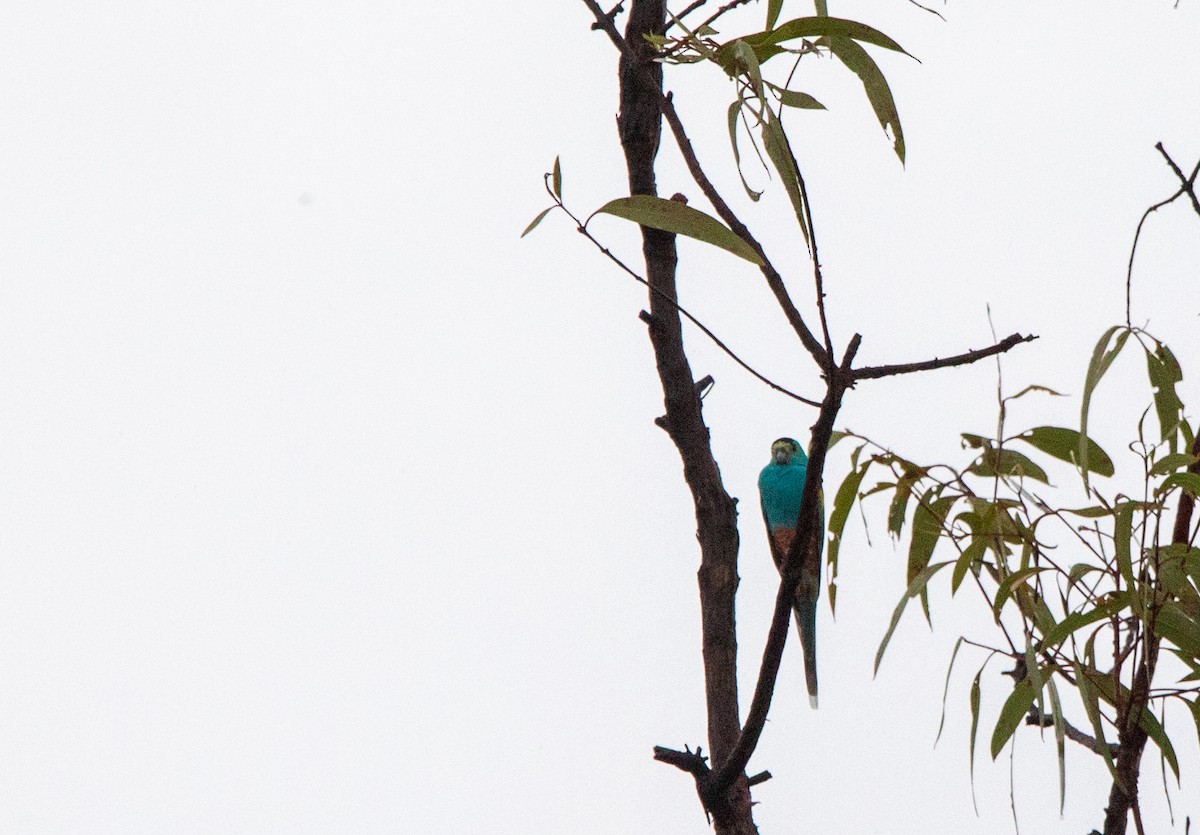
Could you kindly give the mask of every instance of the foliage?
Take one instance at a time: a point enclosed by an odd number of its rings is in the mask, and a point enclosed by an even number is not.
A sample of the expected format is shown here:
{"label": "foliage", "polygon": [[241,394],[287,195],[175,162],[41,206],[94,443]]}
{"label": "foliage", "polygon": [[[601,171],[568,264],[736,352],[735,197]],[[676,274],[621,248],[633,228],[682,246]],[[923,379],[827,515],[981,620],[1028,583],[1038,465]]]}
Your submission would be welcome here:
{"label": "foliage", "polygon": [[[952,597],[969,585],[989,609],[996,630],[992,642],[961,639],[950,662],[951,669],[963,641],[985,654],[970,691],[972,767],[979,723],[981,672],[1001,655],[1014,662],[1013,686],[992,725],[989,747],[993,759],[1005,748],[1022,722],[1054,728],[1060,773],[1060,797],[1065,791],[1064,738],[1069,736],[1103,757],[1119,784],[1112,744],[1137,726],[1155,743],[1177,778],[1179,768],[1172,742],[1163,727],[1167,704],[1183,704],[1200,728],[1200,548],[1195,547],[1191,511],[1200,486],[1197,443],[1176,390],[1183,373],[1168,346],[1143,330],[1123,325],[1108,329],[1095,347],[1084,381],[1079,429],[1042,425],[1010,435],[1005,423],[1009,403],[1028,394],[1058,394],[1036,385],[1000,400],[996,436],[962,433],[963,444],[974,456],[965,466],[919,464],[853,433],[838,433],[830,443],[849,438],[861,441],[850,454],[851,469],[837,491],[830,520],[829,577],[834,583],[847,518],[854,503],[876,494],[890,498],[886,511],[888,532],[898,539],[909,522],[907,586],[877,653],[876,670],[910,599],[919,598],[929,617],[929,585],[936,576],[947,578]],[[1136,440],[1130,446],[1141,466],[1130,493],[1107,487],[1116,470],[1112,458],[1086,433],[1097,387],[1122,350],[1132,343],[1143,348],[1152,400],[1136,426]],[[1086,498],[1082,505],[1065,504],[1046,473],[1053,460],[1072,464]],[[869,471],[887,472],[869,488],[862,486]],[[1179,664],[1158,666],[1160,650]],[[1148,438],[1151,411],[1157,430]]]}

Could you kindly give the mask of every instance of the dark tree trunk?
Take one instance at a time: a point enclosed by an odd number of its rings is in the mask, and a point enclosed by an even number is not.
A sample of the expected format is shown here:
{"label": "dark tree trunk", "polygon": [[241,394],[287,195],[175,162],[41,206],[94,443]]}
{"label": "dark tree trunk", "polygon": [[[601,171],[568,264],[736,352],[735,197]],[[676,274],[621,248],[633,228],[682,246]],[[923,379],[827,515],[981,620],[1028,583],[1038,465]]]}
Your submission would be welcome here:
{"label": "dark tree trunk", "polygon": [[[716,765],[732,751],[740,732],[736,670],[735,594],[739,580],[737,573],[738,540],[735,503],[725,490],[711,449],[709,431],[703,420],[699,393],[684,350],[680,317],[675,305],[677,260],[674,235],[643,227],[643,250],[649,284],[649,330],[665,401],[665,416],[661,423],[680,453],[686,480],[694,500],[701,557],[698,579],[700,588],[710,756]],[[621,58],[619,132],[627,164],[630,193],[656,195],[655,162],[661,135],[662,69],[642,34],[664,32],[665,4],[662,0],[632,0],[625,36],[630,51]],[[749,787],[743,774],[722,799],[708,799],[718,835],[752,835],[758,832],[752,820]]]}

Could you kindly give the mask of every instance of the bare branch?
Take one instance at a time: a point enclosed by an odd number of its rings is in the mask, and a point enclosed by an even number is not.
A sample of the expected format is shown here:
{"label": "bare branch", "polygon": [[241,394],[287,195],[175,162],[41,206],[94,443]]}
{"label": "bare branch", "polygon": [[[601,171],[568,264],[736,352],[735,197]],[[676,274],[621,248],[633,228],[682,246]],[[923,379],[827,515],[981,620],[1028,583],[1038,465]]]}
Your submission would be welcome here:
{"label": "bare branch", "polygon": [[1154,146],[1162,155],[1181,183],[1182,190],[1187,193],[1195,211],[1200,216],[1200,200],[1197,196],[1194,185],[1197,175],[1200,171],[1200,161],[1190,176],[1186,177],[1178,166],[1165,150],[1161,141]]}
{"label": "bare branch", "polygon": [[623,55],[627,55],[629,51],[628,45],[617,29],[614,22],[615,15],[622,8],[620,3],[611,14],[605,13],[600,5],[594,0],[582,0],[596,18],[596,22],[592,25],[592,29],[598,29],[605,32],[616,47]]}
{"label": "bare branch", "polygon": [[1039,338],[1035,335],[1012,334],[999,342],[986,348],[969,351],[952,357],[934,359],[922,362],[892,365],[865,367],[855,369],[851,372],[854,380],[875,379],[903,374],[951,367],[973,363],[985,358],[1005,352],[1019,344],[1029,342]]}

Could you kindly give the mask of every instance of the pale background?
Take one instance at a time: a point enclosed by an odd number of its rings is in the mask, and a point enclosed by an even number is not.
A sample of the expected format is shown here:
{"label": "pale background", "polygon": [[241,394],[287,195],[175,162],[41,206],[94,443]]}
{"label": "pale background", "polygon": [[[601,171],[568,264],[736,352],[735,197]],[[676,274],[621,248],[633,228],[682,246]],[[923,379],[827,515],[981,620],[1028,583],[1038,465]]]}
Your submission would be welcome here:
{"label": "pale background", "polygon": [[[547,203],[540,181],[561,154],[568,202],[585,215],[623,190],[624,173],[615,139],[615,52],[579,3],[7,3],[0,9],[0,831],[13,833],[701,833],[707,830],[689,778],[650,759],[652,745],[704,744],[693,513],[667,436],[652,424],[661,396],[639,312],[644,290],[603,261],[561,216],[551,215],[529,239],[518,232]],[[1006,387],[1039,382],[1074,396],[1022,403],[1011,419],[1019,425],[1072,424],[1088,353],[1105,326],[1123,321],[1125,265],[1138,216],[1176,183],[1152,145],[1159,140],[1188,169],[1200,155],[1200,6],[1188,0],[949,3],[944,22],[903,1],[831,3],[831,12],[882,28],[924,63],[872,49],[893,85],[909,145],[908,166],[900,167],[856,79],[830,62],[807,62],[795,84],[832,109],[790,116],[813,196],[836,341],[862,332],[864,362],[916,361],[990,343],[986,304],[1000,333],[1040,334],[1003,360]],[[987,673],[973,811],[966,765],[967,687],[981,657],[963,655],[951,681],[946,732],[933,750],[948,652],[960,629],[987,639],[977,600],[935,593],[934,633],[912,612],[876,677],[873,654],[901,590],[904,558],[886,539],[876,503],[869,547],[859,520],[846,541],[837,621],[821,608],[822,709],[807,708],[797,653],[789,644],[770,724],[751,770],[770,769],[777,778],[757,788],[762,832],[1011,832],[1010,773],[1022,832],[1083,832],[1100,823],[1109,782],[1098,759],[1069,744],[1066,816],[1059,820],[1052,736],[1026,729],[994,765],[985,751],[1007,679]],[[727,486],[744,504],[739,606],[746,703],[776,582],[760,529],[753,481],[777,435],[805,436],[813,416],[740,372],[692,330],[688,337],[696,372],[718,384],[705,401]],[[959,459],[957,433],[994,427],[995,364],[864,385],[849,396],[841,423],[922,459]],[[732,256],[684,242],[680,278],[684,302],[766,374],[814,395],[819,384],[759,278]],[[1134,320],[1172,343],[1190,375],[1198,373],[1200,222],[1181,201],[1148,222],[1136,268]],[[709,169],[737,197],[723,122],[731,87],[713,68],[668,76]],[[1152,832],[1182,831],[1185,815],[1200,816],[1195,728],[1179,712],[1167,726],[1185,755],[1173,830],[1152,751],[1145,760],[1145,805]],[[1131,353],[1103,384],[1099,438],[1115,455],[1147,401],[1141,361]],[[801,247],[778,193],[744,213],[791,276],[796,297],[812,310]],[[636,264],[634,229],[614,219],[597,220],[593,229]],[[703,206],[664,144],[660,186]],[[725,31],[760,27],[765,3]],[[1192,418],[1200,400],[1192,375],[1182,387]],[[830,481],[844,474],[848,448],[834,450]],[[784,19],[812,8],[789,0]]]}

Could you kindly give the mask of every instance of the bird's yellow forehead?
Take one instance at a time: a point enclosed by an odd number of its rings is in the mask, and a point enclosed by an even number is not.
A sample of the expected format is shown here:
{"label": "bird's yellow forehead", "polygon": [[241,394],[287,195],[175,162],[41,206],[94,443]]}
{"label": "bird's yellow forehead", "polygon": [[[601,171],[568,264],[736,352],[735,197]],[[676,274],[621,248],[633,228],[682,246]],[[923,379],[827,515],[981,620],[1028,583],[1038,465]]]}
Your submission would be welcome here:
{"label": "bird's yellow forehead", "polygon": [[797,442],[789,438],[782,438],[775,441],[772,445],[771,449],[772,453],[784,451],[790,454],[794,454],[799,451],[799,446]]}

